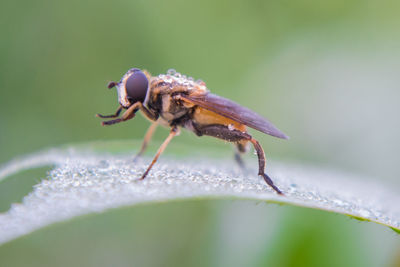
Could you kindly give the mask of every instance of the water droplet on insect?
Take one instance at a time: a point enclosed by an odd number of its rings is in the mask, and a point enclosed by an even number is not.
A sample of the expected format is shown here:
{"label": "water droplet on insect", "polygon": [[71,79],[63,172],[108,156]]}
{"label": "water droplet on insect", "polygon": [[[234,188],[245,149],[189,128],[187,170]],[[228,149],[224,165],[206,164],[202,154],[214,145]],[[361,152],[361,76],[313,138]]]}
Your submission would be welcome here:
{"label": "water droplet on insect", "polygon": [[167,83],[172,83],[172,77],[169,75],[166,76],[165,75],[163,80]]}
{"label": "water droplet on insect", "polygon": [[168,75],[175,75],[176,74],[176,70],[174,69],[169,69],[167,72]]}
{"label": "water droplet on insect", "polygon": [[228,127],[229,130],[232,131],[235,129],[233,125],[234,124],[229,124]]}

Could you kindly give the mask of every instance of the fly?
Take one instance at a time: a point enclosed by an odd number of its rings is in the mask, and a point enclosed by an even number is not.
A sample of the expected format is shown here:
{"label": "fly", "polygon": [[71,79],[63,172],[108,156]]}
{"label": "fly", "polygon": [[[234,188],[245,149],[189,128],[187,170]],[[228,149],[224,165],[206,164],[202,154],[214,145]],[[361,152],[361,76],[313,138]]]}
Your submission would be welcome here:
{"label": "fly", "polygon": [[[119,106],[114,115],[95,115],[101,118],[115,118],[111,120],[103,121],[101,125],[111,125],[129,120],[135,117],[136,112],[140,110],[146,118],[150,120],[152,124],[145,135],[143,143],[137,157],[141,156],[145,150],[158,124],[170,128],[170,133],[159,149],[153,160],[140,179],[144,179],[172,139],[180,133],[180,128],[184,128],[199,136],[211,136],[236,144],[235,158],[240,166],[244,166],[241,156],[246,150],[247,144],[251,143],[254,147],[258,157],[259,169],[258,174],[263,177],[266,183],[279,194],[284,195],[265,172],[265,165],[266,161],[263,149],[257,140],[252,137],[247,131],[247,126],[272,136],[283,139],[288,139],[288,137],[267,120],[258,114],[228,99],[210,93],[203,81],[199,80],[195,81],[191,78],[171,70],[166,74],[161,74],[157,76],[152,76],[147,71],[133,68],[124,75],[119,82],[110,82],[107,88],[117,87]],[[122,110],[126,111],[120,116]]]}

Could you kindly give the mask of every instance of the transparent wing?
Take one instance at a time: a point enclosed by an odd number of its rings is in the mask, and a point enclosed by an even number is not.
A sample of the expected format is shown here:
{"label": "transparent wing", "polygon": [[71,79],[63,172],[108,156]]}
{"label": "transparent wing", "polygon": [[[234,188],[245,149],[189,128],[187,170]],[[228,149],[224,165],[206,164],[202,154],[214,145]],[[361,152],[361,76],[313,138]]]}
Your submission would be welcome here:
{"label": "transparent wing", "polygon": [[284,139],[288,139],[290,138],[278,129],[269,121],[253,111],[238,104],[230,100],[210,93],[207,93],[203,95],[181,95],[181,98],[196,105],[233,120],[248,126],[252,128],[272,136]]}

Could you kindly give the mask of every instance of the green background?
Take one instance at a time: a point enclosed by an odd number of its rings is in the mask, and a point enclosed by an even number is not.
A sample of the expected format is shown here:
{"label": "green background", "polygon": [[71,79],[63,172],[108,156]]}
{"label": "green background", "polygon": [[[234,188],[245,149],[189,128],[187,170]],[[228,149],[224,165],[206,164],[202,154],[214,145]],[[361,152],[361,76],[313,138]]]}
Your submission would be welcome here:
{"label": "green background", "polygon": [[[118,107],[116,92],[105,89],[107,81],[119,79],[131,67],[145,68],[154,74],[164,73],[170,68],[205,81],[212,92],[233,99],[265,116],[291,137],[291,141],[283,141],[252,131],[262,144],[268,156],[278,160],[299,162],[359,173],[367,179],[374,179],[395,189],[399,187],[398,152],[400,148],[399,105],[400,93],[399,2],[370,0],[229,1],[50,1],[5,0],[0,3],[0,164],[17,156],[60,144],[113,139],[141,139],[149,123],[139,116],[132,121],[109,128],[101,127],[94,113],[111,113]],[[29,236],[0,247],[0,265],[70,266],[75,264],[97,266],[146,266],[187,266],[191,265],[238,266],[371,266],[400,264],[400,243],[397,235],[384,227],[359,222],[337,215],[303,209],[252,203],[208,200],[171,203],[122,209],[58,224]],[[18,202],[46,172],[41,170],[20,174],[0,184],[0,206],[2,211],[7,210],[11,202]],[[230,146],[210,138],[196,138],[192,133],[184,133],[173,142],[197,148],[207,145],[213,149],[226,149],[226,157],[232,157]],[[159,143],[169,132],[159,129],[154,138]],[[167,153],[175,153],[172,142]],[[153,146],[148,155],[156,152]]]}

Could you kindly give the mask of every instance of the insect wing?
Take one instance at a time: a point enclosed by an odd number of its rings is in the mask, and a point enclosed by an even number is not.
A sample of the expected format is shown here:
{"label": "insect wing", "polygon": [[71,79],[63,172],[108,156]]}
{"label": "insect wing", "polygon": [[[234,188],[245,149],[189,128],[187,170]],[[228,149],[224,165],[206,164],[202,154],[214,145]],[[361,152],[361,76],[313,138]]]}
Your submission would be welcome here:
{"label": "insect wing", "polygon": [[196,105],[233,120],[248,126],[252,128],[272,136],[284,139],[289,139],[289,137],[287,136],[278,129],[269,121],[258,114],[228,99],[209,93],[201,95],[181,95],[181,98]]}

